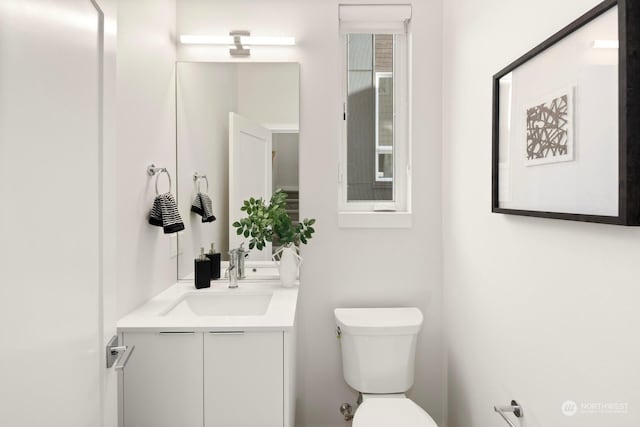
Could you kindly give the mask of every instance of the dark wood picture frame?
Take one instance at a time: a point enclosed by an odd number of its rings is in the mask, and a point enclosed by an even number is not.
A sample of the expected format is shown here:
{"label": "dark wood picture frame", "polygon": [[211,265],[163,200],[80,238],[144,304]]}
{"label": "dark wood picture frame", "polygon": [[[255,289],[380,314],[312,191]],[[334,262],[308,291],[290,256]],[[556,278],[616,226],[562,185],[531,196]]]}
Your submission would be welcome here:
{"label": "dark wood picture frame", "polygon": [[[621,225],[640,225],[640,2],[632,0],[606,0],[601,3],[537,46],[493,76],[492,181],[492,212],[507,214]],[[501,78],[590,22],[618,5],[619,59],[618,67],[619,89],[618,101],[619,105],[618,176],[618,216],[609,216],[500,208],[499,201],[499,114],[500,110],[499,87]]]}

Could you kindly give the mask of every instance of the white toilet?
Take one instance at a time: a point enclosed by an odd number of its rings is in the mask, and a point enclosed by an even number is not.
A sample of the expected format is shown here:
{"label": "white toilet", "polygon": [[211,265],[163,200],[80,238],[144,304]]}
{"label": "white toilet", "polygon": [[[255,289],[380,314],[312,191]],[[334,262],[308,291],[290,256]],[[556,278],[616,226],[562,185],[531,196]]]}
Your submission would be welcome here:
{"label": "white toilet", "polygon": [[353,427],[438,427],[433,419],[420,407],[403,394],[413,386],[417,335],[421,328],[423,320],[422,312],[416,308],[339,308],[334,311],[342,350],[343,374],[346,381],[351,387],[362,394],[362,402],[356,411],[353,420]]}

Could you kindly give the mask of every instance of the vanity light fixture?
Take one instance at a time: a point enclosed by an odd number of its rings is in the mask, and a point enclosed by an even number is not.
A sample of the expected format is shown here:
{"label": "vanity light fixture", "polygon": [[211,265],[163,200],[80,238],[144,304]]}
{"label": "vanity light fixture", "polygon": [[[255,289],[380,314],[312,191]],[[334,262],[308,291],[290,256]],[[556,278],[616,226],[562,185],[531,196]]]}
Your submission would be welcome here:
{"label": "vanity light fixture", "polygon": [[251,36],[250,31],[231,31],[228,36],[196,35],[180,35],[180,42],[183,44],[199,44],[222,45],[230,45],[230,55],[236,57],[245,57],[250,55],[250,51],[249,46],[291,46],[295,45],[295,37],[287,36]]}
{"label": "vanity light fixture", "polygon": [[598,49],[618,49],[619,47],[619,41],[617,40],[595,40],[593,43],[593,48]]}

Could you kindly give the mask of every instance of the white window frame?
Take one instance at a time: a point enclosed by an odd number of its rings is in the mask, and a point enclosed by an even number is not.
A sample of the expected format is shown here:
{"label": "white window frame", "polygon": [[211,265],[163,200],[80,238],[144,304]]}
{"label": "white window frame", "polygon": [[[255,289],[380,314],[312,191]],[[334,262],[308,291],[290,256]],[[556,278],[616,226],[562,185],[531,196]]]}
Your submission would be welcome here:
{"label": "white window frame", "polygon": [[[347,142],[348,62],[348,33],[340,34],[341,50],[341,63],[340,68],[342,87],[342,101],[340,119],[338,193],[339,226],[350,228],[407,228],[412,226],[411,209],[411,135],[410,131],[411,121],[411,38],[408,22],[405,22],[405,33],[395,33],[394,42],[394,162],[393,201],[347,201]],[[382,34],[387,33],[373,27],[369,31],[363,25],[356,33],[371,34]],[[376,173],[377,171],[377,154],[376,156]]]}

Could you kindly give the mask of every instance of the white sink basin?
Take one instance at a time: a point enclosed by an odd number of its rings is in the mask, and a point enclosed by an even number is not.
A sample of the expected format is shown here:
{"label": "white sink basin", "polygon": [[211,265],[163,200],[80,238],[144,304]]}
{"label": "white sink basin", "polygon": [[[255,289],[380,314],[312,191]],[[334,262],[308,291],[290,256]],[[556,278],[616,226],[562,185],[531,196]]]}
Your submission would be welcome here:
{"label": "white sink basin", "polygon": [[179,282],[165,290],[118,321],[118,332],[181,331],[222,331],[289,330],[294,327],[297,302],[298,286],[285,288],[276,280],[266,281],[240,281],[238,289],[228,289],[228,283],[221,281],[213,281],[210,288],[197,290],[192,281]]}
{"label": "white sink basin", "polygon": [[260,316],[265,314],[270,304],[273,293],[268,291],[263,292],[235,293],[186,293],[173,304],[164,314],[164,316],[177,316],[181,317],[188,316]]}

